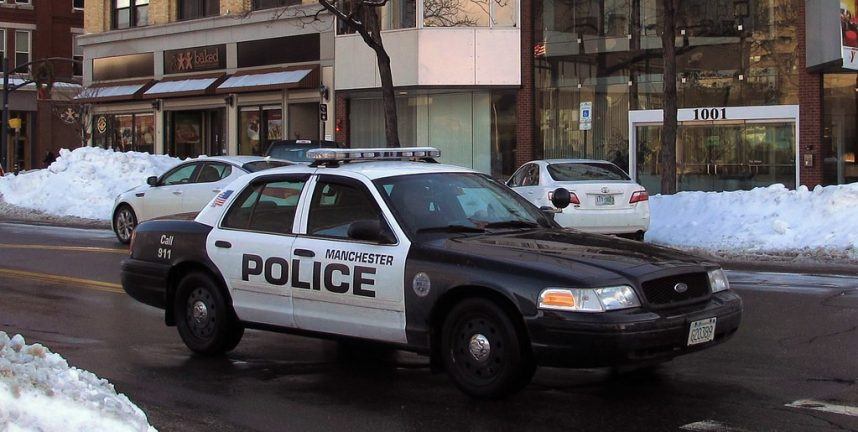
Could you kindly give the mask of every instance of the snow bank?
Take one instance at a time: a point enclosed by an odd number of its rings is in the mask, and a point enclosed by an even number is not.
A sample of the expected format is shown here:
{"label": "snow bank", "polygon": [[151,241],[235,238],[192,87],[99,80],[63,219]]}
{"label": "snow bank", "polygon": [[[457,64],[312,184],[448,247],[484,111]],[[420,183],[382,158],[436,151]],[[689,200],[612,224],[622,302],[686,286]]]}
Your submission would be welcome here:
{"label": "snow bank", "polygon": [[844,256],[848,258],[858,258],[858,184],[814,188],[812,191],[803,186],[791,191],[780,184],[748,191],[715,193],[709,192],[685,192],[670,196],[655,196],[651,198],[651,226],[646,238],[648,242],[688,248],[698,248],[727,254],[768,253],[789,253]]}
{"label": "snow bank", "polygon": [[0,431],[58,431],[69,432],[126,431],[155,432],[154,428],[150,426],[144,413],[123,395],[118,395],[111,384],[89,372],[70,367],[60,355],[52,353],[40,344],[26,345],[23,337],[17,335],[10,339],[5,332],[0,332]]}
{"label": "snow bank", "polygon": [[181,161],[169,156],[132,152],[117,152],[95,147],[83,147],[70,151],[65,149],[61,150],[58,159],[47,169],[0,177],[0,194],[5,202],[17,206],[41,211],[51,215],[70,216],[92,219],[109,220],[115,197],[121,193],[145,183],[147,177],[162,174]]}

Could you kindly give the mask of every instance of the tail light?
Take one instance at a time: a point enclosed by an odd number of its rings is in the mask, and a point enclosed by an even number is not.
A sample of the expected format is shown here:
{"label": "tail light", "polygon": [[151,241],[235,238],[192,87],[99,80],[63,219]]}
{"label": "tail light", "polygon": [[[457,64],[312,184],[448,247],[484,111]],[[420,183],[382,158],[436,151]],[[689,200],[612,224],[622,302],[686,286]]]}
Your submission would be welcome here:
{"label": "tail light", "polygon": [[[570,205],[579,205],[581,204],[579,199],[575,193],[571,192],[570,193]],[[554,197],[554,193],[555,192],[551,191],[548,193],[548,197],[549,201],[553,201]]]}
{"label": "tail light", "polygon": [[630,200],[630,204],[634,204],[640,202],[648,201],[649,197],[647,191],[638,191],[633,193]]}
{"label": "tail light", "polygon": [[131,238],[129,246],[129,254],[132,255],[133,255],[133,251],[134,245],[136,238],[137,231],[136,229],[132,231],[132,233]]}

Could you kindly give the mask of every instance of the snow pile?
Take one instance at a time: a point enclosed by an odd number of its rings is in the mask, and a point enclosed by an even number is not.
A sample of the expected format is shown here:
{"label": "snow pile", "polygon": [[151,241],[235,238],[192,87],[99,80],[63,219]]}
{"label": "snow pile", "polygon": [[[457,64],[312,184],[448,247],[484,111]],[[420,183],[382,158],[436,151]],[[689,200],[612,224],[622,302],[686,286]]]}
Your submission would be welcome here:
{"label": "snow pile", "polygon": [[687,248],[694,248],[729,254],[792,254],[858,258],[858,184],[822,187],[811,190],[804,186],[790,190],[779,184],[764,188],[735,192],[684,192],[671,196],[655,196],[651,198],[651,226],[646,238],[649,242]]}
{"label": "snow pile", "polygon": [[162,174],[178,163],[179,159],[168,156],[134,152],[117,152],[96,147],[82,147],[72,151],[61,149],[58,159],[47,169],[0,177],[0,194],[6,203],[21,207],[38,210],[48,214],[93,219],[110,220],[115,197],[121,193],[145,183],[147,177]]}
{"label": "snow pile", "polygon": [[123,395],[118,395],[111,384],[89,372],[70,367],[65,359],[38,344],[26,345],[23,337],[17,335],[10,339],[5,332],[0,332],[0,431],[82,431],[90,432],[103,431],[128,431],[155,432],[154,428],[150,426],[144,413]]}

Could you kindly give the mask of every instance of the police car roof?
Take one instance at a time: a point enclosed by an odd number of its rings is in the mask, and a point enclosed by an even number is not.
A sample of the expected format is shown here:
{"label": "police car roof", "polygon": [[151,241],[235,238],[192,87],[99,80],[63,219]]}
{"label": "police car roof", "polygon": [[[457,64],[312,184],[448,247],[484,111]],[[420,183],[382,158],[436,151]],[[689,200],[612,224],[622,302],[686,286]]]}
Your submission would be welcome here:
{"label": "police car roof", "polygon": [[268,175],[282,173],[303,173],[336,174],[340,172],[349,172],[362,175],[372,180],[403,175],[429,174],[436,173],[476,173],[476,171],[458,166],[434,163],[402,161],[356,161],[347,163],[343,163],[336,167],[329,167],[321,166],[316,168],[305,165],[295,165],[267,170],[260,174]]}

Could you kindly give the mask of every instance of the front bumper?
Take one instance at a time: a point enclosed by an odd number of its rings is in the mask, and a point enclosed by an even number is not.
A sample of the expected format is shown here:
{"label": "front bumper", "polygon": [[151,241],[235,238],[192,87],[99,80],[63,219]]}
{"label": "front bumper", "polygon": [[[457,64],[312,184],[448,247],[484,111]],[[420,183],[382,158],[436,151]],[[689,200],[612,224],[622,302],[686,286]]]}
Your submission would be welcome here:
{"label": "front bumper", "polygon": [[130,258],[123,260],[122,265],[121,280],[123,288],[131,297],[145,304],[163,309],[166,307],[166,295],[170,266],[165,264],[155,263]]}
{"label": "front bumper", "polygon": [[[670,310],[652,312],[640,309],[594,314],[542,311],[535,317],[526,320],[534,354],[538,363],[544,366],[571,367],[583,368],[645,364],[666,361],[678,356],[708,348],[726,341],[737,331],[742,318],[742,301],[732,290],[715,294],[708,302]],[[687,346],[691,322],[717,317],[715,337],[713,341],[691,347]]]}

